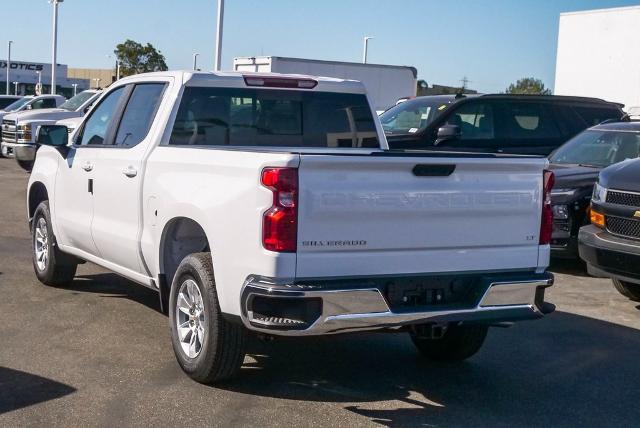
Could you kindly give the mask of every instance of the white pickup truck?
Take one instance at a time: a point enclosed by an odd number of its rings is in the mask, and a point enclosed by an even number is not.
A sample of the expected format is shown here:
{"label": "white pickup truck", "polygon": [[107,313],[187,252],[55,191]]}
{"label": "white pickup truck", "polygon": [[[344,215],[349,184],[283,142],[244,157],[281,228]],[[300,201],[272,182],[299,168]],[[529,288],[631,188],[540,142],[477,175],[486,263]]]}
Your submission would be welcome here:
{"label": "white pickup truck", "polygon": [[90,261],[159,292],[161,308],[169,314],[173,347],[182,369],[195,380],[208,383],[231,377],[243,363],[247,331],[265,335],[302,336],[374,330],[407,331],[424,357],[442,360],[463,360],[479,350],[490,326],[517,320],[538,318],[554,309],[544,301],[544,291],[554,280],[547,272],[552,216],[548,197],[553,178],[545,158],[497,155],[391,151],[360,82],[294,75],[182,72],[164,72],[127,77],[110,87],[84,119],[70,143],[66,127],[46,124],[38,129],[39,150],[28,185],[28,217],[33,235],[33,263],[36,275],[46,285],[72,282],[78,262]]}
{"label": "white pickup truck", "polygon": [[[85,115],[102,91],[96,90],[86,90],[67,100],[57,108],[31,109],[8,114],[2,119],[2,133],[1,152],[3,157],[14,157],[15,147],[23,145],[29,147],[35,152],[35,131],[38,126],[45,124],[54,124],[59,120],[78,117]],[[22,167],[29,167],[28,163]]]}

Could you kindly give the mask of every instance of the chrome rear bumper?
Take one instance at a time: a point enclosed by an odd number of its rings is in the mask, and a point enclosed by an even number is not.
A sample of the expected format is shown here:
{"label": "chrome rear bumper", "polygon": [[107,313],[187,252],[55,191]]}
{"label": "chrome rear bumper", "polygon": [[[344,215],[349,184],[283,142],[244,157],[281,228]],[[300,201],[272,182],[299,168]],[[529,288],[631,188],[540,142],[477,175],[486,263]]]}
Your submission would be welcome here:
{"label": "chrome rear bumper", "polygon": [[[543,310],[544,289],[553,284],[553,276],[549,274],[532,274],[530,279],[504,280],[487,282],[485,291],[474,305],[463,307],[422,307],[407,309],[393,310],[378,287],[343,289],[339,288],[321,289],[293,284],[279,283],[270,278],[250,276],[243,286],[241,302],[242,306],[241,318],[245,326],[252,330],[276,335],[291,336],[319,335],[382,329],[392,329],[414,324],[461,322],[478,322],[491,323],[540,318],[550,309]],[[258,295],[263,308],[271,302],[279,307],[295,306],[297,302],[307,307],[307,322],[275,316],[266,317],[257,313],[252,305]],[[298,314],[306,310],[294,310]]]}

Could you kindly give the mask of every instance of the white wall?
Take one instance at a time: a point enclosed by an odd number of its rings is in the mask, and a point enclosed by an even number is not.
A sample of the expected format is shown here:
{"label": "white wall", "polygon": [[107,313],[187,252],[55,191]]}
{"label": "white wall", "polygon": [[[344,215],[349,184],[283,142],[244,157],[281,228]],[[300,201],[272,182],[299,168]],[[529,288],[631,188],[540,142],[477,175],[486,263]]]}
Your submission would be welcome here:
{"label": "white wall", "polygon": [[640,6],[607,9],[561,14],[560,18],[555,85],[555,94],[596,97],[625,104],[626,108],[640,105]]}

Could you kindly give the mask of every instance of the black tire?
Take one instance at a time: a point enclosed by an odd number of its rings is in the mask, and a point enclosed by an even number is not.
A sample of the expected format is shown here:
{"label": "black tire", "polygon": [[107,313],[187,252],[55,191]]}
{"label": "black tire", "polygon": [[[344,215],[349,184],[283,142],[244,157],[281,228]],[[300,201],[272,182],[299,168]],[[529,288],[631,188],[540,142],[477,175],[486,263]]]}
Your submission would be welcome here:
{"label": "black tire", "polygon": [[32,169],[34,164],[34,161],[25,161],[16,159],[16,161],[21,168],[28,172],[31,172]]}
{"label": "black tire", "polygon": [[616,279],[612,279],[613,284],[617,291],[624,296],[634,301],[640,301],[640,285]]}
{"label": "black tire", "polygon": [[420,336],[418,332],[414,331],[410,331],[411,339],[421,355],[431,360],[442,362],[458,362],[469,358],[477,353],[484,343],[488,330],[488,326],[480,325],[453,325],[448,327],[443,337],[439,339],[428,338]]}
{"label": "black tire", "polygon": [[[58,286],[65,285],[71,282],[75,275],[77,267],[77,259],[70,255],[63,253],[58,249],[55,238],[53,234],[52,225],[48,201],[43,201],[38,206],[35,211],[32,224],[32,260],[35,273],[39,281],[46,285],[53,286]],[[46,248],[43,252],[46,257],[45,263],[38,263],[37,247],[38,249],[37,237],[39,233],[46,238]]]}
{"label": "black tire", "polygon": [[[184,258],[180,264],[172,282],[169,303],[169,318],[173,348],[178,362],[186,374],[196,381],[202,383],[210,384],[231,378],[238,372],[244,360],[247,333],[244,326],[227,321],[223,316],[218,301],[211,258],[210,253],[195,253]],[[198,354],[191,358],[183,349],[176,321],[185,315],[179,314],[178,301],[181,288],[190,280],[194,281],[198,289],[205,315],[201,323],[205,328],[201,345]]]}

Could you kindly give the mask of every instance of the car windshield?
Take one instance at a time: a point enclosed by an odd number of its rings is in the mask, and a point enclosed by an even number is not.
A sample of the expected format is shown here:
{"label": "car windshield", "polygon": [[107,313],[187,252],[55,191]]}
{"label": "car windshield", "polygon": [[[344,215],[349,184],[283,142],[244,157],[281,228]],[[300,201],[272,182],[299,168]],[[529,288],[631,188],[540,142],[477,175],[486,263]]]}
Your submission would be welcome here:
{"label": "car windshield", "polygon": [[586,166],[603,167],[632,158],[636,158],[640,156],[640,133],[636,132],[632,132],[601,130],[587,130],[572,139],[559,148],[556,152],[551,155],[550,160],[553,163],[568,164],[576,164]]}
{"label": "car windshield", "polygon": [[24,97],[7,106],[4,110],[9,112],[18,110],[20,108],[29,102],[29,101],[33,99],[31,98]]}
{"label": "car windshield", "polygon": [[94,92],[84,91],[64,102],[60,107],[61,108],[70,111],[75,111],[79,108],[88,100],[95,94]]}
{"label": "car windshield", "polygon": [[403,102],[380,115],[380,120],[383,128],[386,134],[411,134],[416,133],[424,129],[431,123],[455,101],[454,98],[430,98],[428,97],[415,99]]}

